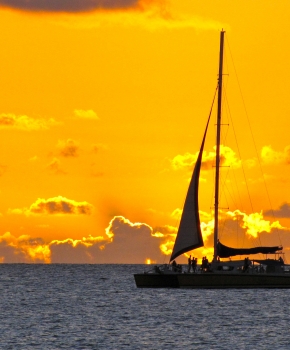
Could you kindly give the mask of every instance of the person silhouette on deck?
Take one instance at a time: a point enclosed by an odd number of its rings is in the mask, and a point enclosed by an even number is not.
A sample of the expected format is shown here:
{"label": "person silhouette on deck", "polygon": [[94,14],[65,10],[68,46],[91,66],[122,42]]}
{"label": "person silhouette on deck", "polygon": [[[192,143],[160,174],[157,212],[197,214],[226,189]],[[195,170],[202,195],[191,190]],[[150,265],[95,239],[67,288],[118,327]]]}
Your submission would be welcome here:
{"label": "person silhouette on deck", "polygon": [[206,256],[204,260],[205,268],[208,269],[209,267],[209,262]]}
{"label": "person silhouette on deck", "polygon": [[243,272],[247,272],[250,264],[249,259],[247,256],[244,260]]}
{"label": "person silhouette on deck", "polygon": [[196,272],[197,262],[197,258],[194,258],[193,256],[191,263],[192,269],[194,273]]}
{"label": "person silhouette on deck", "polygon": [[191,254],[188,259],[188,271],[187,272],[189,273],[191,269]]}

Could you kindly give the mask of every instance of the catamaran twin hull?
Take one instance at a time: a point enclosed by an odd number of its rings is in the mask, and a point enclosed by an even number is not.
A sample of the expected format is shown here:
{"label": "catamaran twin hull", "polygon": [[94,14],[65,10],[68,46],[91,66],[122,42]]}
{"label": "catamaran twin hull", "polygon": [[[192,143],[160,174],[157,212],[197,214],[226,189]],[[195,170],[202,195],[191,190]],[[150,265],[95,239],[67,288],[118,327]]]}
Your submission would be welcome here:
{"label": "catamaran twin hull", "polygon": [[213,289],[242,288],[247,289],[258,288],[290,288],[290,275],[281,273],[277,274],[265,274],[231,273],[201,273],[195,274],[185,273],[183,274],[135,274],[134,276],[137,287],[146,288],[184,288],[207,289]]}

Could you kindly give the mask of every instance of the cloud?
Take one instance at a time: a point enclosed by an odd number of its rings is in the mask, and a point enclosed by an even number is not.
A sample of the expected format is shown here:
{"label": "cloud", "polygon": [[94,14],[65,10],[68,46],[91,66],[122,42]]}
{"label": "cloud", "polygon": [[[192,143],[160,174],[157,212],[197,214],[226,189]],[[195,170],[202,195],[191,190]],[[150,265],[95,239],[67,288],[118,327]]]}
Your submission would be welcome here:
{"label": "cloud", "polygon": [[176,219],[180,220],[182,213],[182,209],[178,208],[176,209],[172,212],[170,216],[175,219],[178,220]]}
{"label": "cloud", "polygon": [[65,171],[61,169],[60,164],[60,160],[57,158],[53,158],[53,159],[46,167],[50,172],[57,175],[61,174],[62,175],[67,173]]}
{"label": "cloud", "polygon": [[58,143],[57,147],[58,147],[60,155],[64,157],[77,157],[79,154],[79,146],[77,142],[71,139],[67,139],[69,140],[59,140]]}
{"label": "cloud", "polygon": [[[264,173],[262,177],[250,178],[248,180],[249,183],[254,184],[262,183],[264,184],[266,179],[266,181],[268,181],[278,179],[273,175],[271,175]],[[282,182],[284,180],[280,179],[282,180],[278,180]]]}
{"label": "cloud", "polygon": [[[57,20],[57,24],[68,27],[88,29],[97,27],[104,25],[137,26],[151,30],[166,29],[194,28],[201,30],[219,30],[224,27],[230,28],[228,24],[209,19],[187,14],[175,15],[170,8],[170,0],[0,0],[0,7],[8,8],[33,13],[61,14]],[[79,13],[85,13],[87,16],[80,16]]]}
{"label": "cloud", "polygon": [[42,215],[65,215],[69,214],[78,215],[91,215],[93,211],[93,206],[87,202],[79,202],[72,200],[66,198],[61,196],[57,196],[59,197],[55,197],[47,199],[38,198],[35,203],[32,204],[28,210],[27,208],[21,209],[9,209],[8,214],[22,214],[29,215],[33,214]]}
{"label": "cloud", "polygon": [[15,208],[17,209],[8,209],[8,214],[13,214],[20,215],[24,214],[27,210],[28,209],[19,209]]}
{"label": "cloud", "polygon": [[75,240],[69,239],[61,241],[56,240],[52,241],[49,245],[51,252],[51,262],[66,263],[144,263],[148,258],[152,261],[162,261],[162,254],[159,247],[160,241],[159,237],[154,236],[152,228],[145,223],[134,223],[122,216],[114,216],[105,230],[105,236],[83,238],[80,240]]}
{"label": "cloud", "polygon": [[[144,263],[149,260],[159,263],[164,263],[165,257],[171,254],[176,234],[177,228],[169,225],[160,226],[153,229],[149,224],[137,222],[134,223],[122,216],[114,216],[110,222],[103,235],[83,237],[79,239],[68,238],[63,240],[56,239],[46,242],[41,238],[33,238],[28,235],[23,235],[17,238],[8,232],[0,236],[0,262],[11,263],[32,263],[36,262],[41,263]],[[263,235],[267,234],[267,241],[274,245],[274,235],[270,235],[276,227],[284,237],[283,241],[290,246],[289,230],[283,227],[277,222],[271,222],[263,219],[263,213],[253,213],[248,215],[236,209],[236,211],[220,213],[222,232],[223,243],[235,247],[234,239],[237,235],[237,225],[242,233],[248,233],[242,243],[245,248],[253,246],[251,239],[259,233]],[[200,259],[204,255],[211,256],[213,252],[213,222],[212,215],[204,215],[208,220],[202,220],[201,225],[205,246],[194,250],[194,256]],[[179,259],[185,263],[185,257]],[[228,226],[227,232],[223,226]],[[188,252],[185,256],[193,253]]]}
{"label": "cloud", "polygon": [[257,159],[255,158],[251,159],[248,159],[244,161],[243,162],[248,169],[254,168],[257,164]]}
{"label": "cloud", "polygon": [[108,148],[108,146],[104,144],[99,143],[97,144],[92,144],[91,147],[92,153],[97,153],[101,150],[107,150]]}
{"label": "cloud", "polygon": [[[196,154],[191,154],[187,152],[183,155],[177,155],[171,160],[171,164],[174,170],[182,169],[186,169],[191,170],[196,162],[199,152],[195,153]],[[221,159],[221,166],[230,166],[233,168],[241,168],[241,160],[238,159],[235,152],[230,148],[226,146],[221,145],[220,149]],[[202,158],[202,169],[205,170],[211,169],[215,164],[215,158],[216,156],[215,152],[208,152],[204,151]]]}
{"label": "cloud", "polygon": [[267,216],[272,216],[282,218],[290,218],[290,204],[288,203],[283,203],[279,208],[278,210],[268,210],[264,212],[264,215]]}
{"label": "cloud", "polygon": [[110,222],[108,227],[106,229],[106,234],[111,241],[111,244],[107,244],[102,252],[106,255],[109,262],[117,263],[121,261],[124,263],[144,263],[148,259],[155,261],[162,261],[162,254],[159,247],[160,239],[153,234],[153,230],[147,223],[134,223],[122,216],[115,216]]}
{"label": "cloud", "polygon": [[77,12],[92,11],[100,9],[113,9],[128,8],[136,6],[140,2],[137,0],[27,0],[0,0],[0,6],[13,8],[26,11],[33,11],[56,12]]}
{"label": "cloud", "polygon": [[4,113],[0,114],[0,129],[15,129],[27,131],[46,130],[53,126],[60,124],[53,119],[52,118],[47,120],[43,119],[36,119],[29,117],[25,115],[17,116],[13,114],[7,114]]}
{"label": "cloud", "polygon": [[162,254],[159,248],[160,238],[152,236],[152,227],[144,223],[133,223],[122,216],[115,216],[110,222],[103,235],[94,237],[90,235],[79,239],[73,239],[69,238],[62,240],[53,240],[48,243],[39,238],[33,239],[28,235],[17,237],[7,233],[0,237],[0,262],[6,262],[10,263],[17,262],[21,262],[30,263],[34,262],[53,263],[144,263],[148,258],[152,261],[162,261]]}
{"label": "cloud", "polygon": [[167,225],[163,226],[157,227],[154,228],[154,233],[153,231],[152,236],[158,237],[162,237],[169,236],[175,237],[177,232],[177,228],[173,226]]}
{"label": "cloud", "polygon": [[198,155],[198,153],[193,155],[187,152],[183,155],[178,155],[174,157],[171,161],[171,164],[174,170],[177,170],[185,168],[190,169],[192,169],[193,166],[196,162]]}
{"label": "cloud", "polygon": [[214,231],[214,220],[212,216],[210,216],[211,218],[211,220],[205,221],[201,221],[200,225],[202,233],[204,243],[206,243],[209,239],[209,237],[213,235]]}
{"label": "cloud", "polygon": [[284,227],[277,221],[271,223],[270,221],[266,220],[264,220],[262,212],[258,213],[252,213],[248,215],[248,214],[244,213],[239,210],[235,210],[234,212],[228,211],[227,214],[230,217],[234,220],[240,220],[241,218],[241,224],[242,228],[246,229],[246,234],[251,237],[256,238],[258,237],[258,234],[264,232],[269,233],[274,229],[284,229]]}
{"label": "cloud", "polygon": [[74,110],[74,114],[76,118],[87,119],[95,120],[99,120],[99,118],[96,113],[92,110]]}
{"label": "cloud", "polygon": [[58,158],[54,158],[46,167],[50,172],[58,175],[59,174],[66,174],[66,172],[65,171],[61,169],[60,164],[60,160]]}
{"label": "cloud", "polygon": [[69,238],[65,240],[60,241],[58,240],[54,240],[49,243],[49,247],[51,252],[51,263],[95,263],[99,261],[99,256],[104,247],[104,244],[108,242],[107,239],[101,236],[97,237],[88,236],[81,239],[75,240]]}
{"label": "cloud", "polygon": [[34,203],[30,206],[29,211],[35,214],[65,214],[86,215],[91,215],[93,210],[93,206],[87,202],[78,202],[71,200],[61,196],[56,197],[45,200],[40,198]]}
{"label": "cloud", "polygon": [[148,225],[144,223],[135,223],[129,222],[131,221],[127,219],[122,216],[115,216],[110,222],[109,226],[107,227],[105,231],[107,236],[111,239],[112,238],[117,234],[118,236],[130,233],[137,234],[135,233],[141,234],[145,233],[146,234],[152,234],[152,228]]}
{"label": "cloud", "polygon": [[290,145],[289,145],[285,147],[283,152],[281,152],[273,150],[272,146],[270,144],[269,146],[265,146],[262,148],[261,155],[262,161],[266,164],[290,164]]}
{"label": "cloud", "polygon": [[169,225],[164,225],[166,226],[156,227],[155,226],[153,236],[160,238],[162,238],[162,240],[159,246],[160,249],[163,254],[167,256],[171,255],[173,248],[177,232],[177,228]]}
{"label": "cloud", "polygon": [[[102,237],[96,237],[88,236],[78,240],[68,239],[60,241],[58,240],[54,240],[49,243],[45,243],[43,239],[39,238],[33,238],[28,235],[23,235],[17,238],[8,232],[0,236],[0,262],[3,263],[95,263],[99,260],[95,259],[98,255],[97,252],[101,252],[102,248],[102,244],[107,241]],[[95,257],[90,252],[90,248],[93,248],[93,250]]]}
{"label": "cloud", "polygon": [[[8,7],[22,11],[35,13],[62,14],[53,22],[57,25],[61,25],[66,27],[84,29],[89,29],[105,25],[136,26],[150,30],[167,29],[193,28],[201,30],[220,30],[223,26],[229,29],[229,25],[225,23],[221,23],[213,20],[186,14],[175,15],[170,8],[170,0],[72,0],[0,0],[0,7]],[[78,15],[85,12],[85,16]]]}
{"label": "cloud", "polygon": [[94,23],[92,22],[86,24],[89,25],[94,26],[102,24],[115,24],[125,26],[135,26],[144,28],[151,31],[166,29],[167,30],[171,30],[187,28],[192,28],[202,30],[218,30],[223,27],[227,26],[228,29],[229,26],[213,20],[203,18],[193,15],[184,14],[176,15],[169,9],[168,2],[164,1],[143,1],[147,5],[140,6],[132,11],[123,11],[111,16],[107,13],[98,18],[98,21]]}
{"label": "cloud", "polygon": [[17,238],[8,232],[0,236],[0,261],[3,263],[50,263],[50,250],[48,246],[44,242],[41,238],[32,238],[28,235],[23,235]]}
{"label": "cloud", "polygon": [[84,245],[86,247],[90,247],[97,243],[102,242],[105,240],[104,237],[100,236],[98,237],[94,237],[90,235],[91,236],[85,237],[84,237],[81,239],[76,239],[74,240],[69,238],[69,239],[64,240],[60,241],[58,240],[54,240],[50,242],[50,246],[55,244],[56,245],[65,244],[67,243],[73,247],[75,247],[79,245],[80,244]]}

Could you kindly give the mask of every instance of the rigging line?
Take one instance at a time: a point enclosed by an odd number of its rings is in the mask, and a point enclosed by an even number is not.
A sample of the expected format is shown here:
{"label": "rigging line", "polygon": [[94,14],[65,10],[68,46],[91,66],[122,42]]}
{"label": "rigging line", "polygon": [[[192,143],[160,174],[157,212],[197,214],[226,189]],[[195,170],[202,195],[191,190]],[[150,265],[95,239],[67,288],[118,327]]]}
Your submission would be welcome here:
{"label": "rigging line", "polygon": [[[214,104],[216,97],[216,96],[218,89],[219,84],[217,82],[217,84],[214,95],[211,106],[209,114],[209,116],[208,120],[210,119],[212,112]],[[211,197],[211,203],[212,203],[213,198],[213,194]],[[210,209],[211,207],[211,206],[210,204]]]}
{"label": "rigging line", "polygon": [[216,90],[215,91],[213,100],[211,106],[209,116],[210,117],[212,113],[213,105],[214,107],[214,103],[216,96],[216,92],[217,94],[219,84],[217,82]]}
{"label": "rigging line", "polygon": [[[234,171],[230,172],[233,174],[234,182],[237,191],[238,197],[239,202],[243,211],[243,205],[241,199],[239,188],[237,182],[236,176]],[[227,89],[225,87],[224,89],[224,98],[226,101],[227,111],[227,115],[230,116],[229,121],[232,121],[230,107],[229,109],[229,105],[226,93]],[[238,207],[238,202],[235,201],[233,196],[231,196],[231,193],[227,187],[227,189],[231,198],[235,206]],[[226,144],[226,140],[229,132],[229,125],[228,127],[225,136],[223,137],[224,141],[224,144]],[[233,186],[233,182],[230,180],[231,187],[232,189],[232,193],[235,193]],[[234,132],[235,132],[234,126],[233,128]],[[237,144],[237,138],[236,140],[236,146]],[[227,177],[229,173],[229,171],[228,170]],[[233,126],[233,121],[232,124]],[[233,167],[232,169],[234,169]]]}
{"label": "rigging line", "polygon": [[[232,123],[232,127],[234,134],[237,148],[238,148],[238,144],[237,139],[235,132],[234,124],[231,116],[231,112],[226,92],[227,91],[225,87],[224,90],[224,98],[226,101],[227,111],[229,118]],[[235,186],[237,191],[238,195],[239,202],[242,208],[243,211],[243,203],[241,199],[241,197],[237,180],[235,172],[233,170],[232,174],[233,174]],[[227,136],[229,131],[229,127],[226,134],[226,138]],[[232,184],[232,180],[231,182],[231,187],[233,188],[233,187]],[[238,207],[238,203],[236,203],[236,207]],[[233,189],[233,193],[235,192],[234,189]],[[240,155],[239,156],[241,159]]]}
{"label": "rigging line", "polygon": [[[227,92],[227,89],[225,85],[223,90],[224,96],[224,100],[226,101],[226,105],[227,109],[226,108],[228,121],[227,127],[228,126],[225,134],[223,137],[223,141],[226,148],[226,142],[229,132],[229,125],[231,120],[233,126],[234,124],[233,123],[231,115],[231,110],[230,112],[229,104],[226,92]],[[234,170],[230,173],[233,174],[234,182],[238,195],[239,202],[241,205],[243,207],[240,194],[239,189],[237,182],[237,181]],[[233,196],[231,196],[231,193],[227,187],[227,189],[231,198],[235,206],[238,207],[238,202],[235,201]],[[233,195],[235,192],[233,188],[233,184],[231,180],[230,181]],[[235,134],[235,131],[234,126],[232,127]],[[226,176],[228,176],[230,169],[229,170]],[[237,145],[237,137],[236,139],[236,147]]]}
{"label": "rigging line", "polygon": [[[241,161],[241,159],[242,159],[239,145],[238,144],[237,136],[236,133],[232,117],[230,110],[229,104],[228,103],[228,99],[226,98],[227,107],[229,111],[229,114],[230,120],[233,126],[233,133],[235,138],[237,150],[238,150],[238,155]],[[246,185],[248,195],[252,211],[253,213],[254,211],[254,210],[251,198],[249,189],[248,184],[246,180],[246,176],[245,171],[242,160],[241,162],[241,166],[244,178]]]}
{"label": "rigging line", "polygon": [[[228,207],[227,209],[229,210],[229,203],[228,198],[226,193],[227,187],[226,182],[227,176],[229,172],[229,170],[228,168],[227,174],[224,179],[221,186],[222,187],[223,195],[225,198],[225,202],[227,203]],[[224,216],[223,224],[219,231],[220,235],[221,240],[223,236],[223,233],[225,230],[227,219],[227,215],[226,217],[227,212],[225,212],[225,218]],[[230,193],[229,194],[230,196]]]}
{"label": "rigging line", "polygon": [[[253,133],[250,122],[248,113],[246,107],[240,84],[235,66],[230,47],[230,46],[228,41],[226,37],[228,47],[229,49],[231,59],[233,64],[234,70],[238,85],[241,96],[242,101],[245,112],[247,119],[248,124],[250,129],[251,135],[254,145],[260,169],[262,175],[263,181],[266,191],[267,196],[270,206],[270,208],[274,221],[276,221],[276,219],[273,208],[270,198],[268,188],[266,184],[265,176],[262,167],[259,155],[256,144],[254,138]],[[276,229],[280,243],[281,244],[282,244],[281,237],[279,232],[280,231]]]}
{"label": "rigging line", "polygon": [[[236,205],[237,209],[239,205],[241,206],[241,210],[244,211],[243,202],[242,202],[240,193],[237,180],[236,175],[234,170],[232,173],[233,174],[234,182],[237,192],[238,196],[238,201]],[[232,189],[233,187],[233,191],[234,193],[234,188],[231,182]]]}
{"label": "rigging line", "polygon": [[[214,103],[218,89],[218,82],[216,88],[214,95],[214,96],[211,107],[210,112],[209,116],[210,115],[211,116],[212,111],[214,104]],[[210,207],[211,209],[212,205],[212,204],[214,196],[214,188],[212,193]],[[214,179],[214,175],[213,173],[213,177]],[[211,166],[214,167],[214,165]]]}
{"label": "rigging line", "polygon": [[[217,83],[217,87],[216,87],[214,95],[211,106],[208,118],[208,122],[209,122],[212,112],[214,104],[215,98],[216,100],[216,96],[218,89],[218,85]],[[173,249],[172,247],[172,250],[170,254],[172,253]],[[171,259],[170,261],[169,259],[169,265],[170,263]],[[179,222],[181,221],[180,219]],[[166,258],[165,256],[164,259]],[[178,233],[178,230],[177,231]]]}
{"label": "rigging line", "polygon": [[[252,202],[249,189],[248,183],[246,178],[245,169],[243,165],[240,148],[238,143],[237,136],[235,129],[233,120],[229,105],[227,97],[225,98],[229,114],[229,118],[233,127],[233,132],[236,143],[237,151],[238,151],[238,155],[241,161],[241,167],[246,186],[248,196],[251,208],[253,213],[254,213],[253,203]],[[260,245],[262,246],[260,235],[258,235],[258,240]],[[225,97],[226,95],[226,90],[225,92]]]}
{"label": "rigging line", "polygon": [[[225,195],[228,203],[228,207],[230,207],[229,201],[228,198],[229,197],[230,198],[234,206],[235,205],[237,208],[237,203],[234,195],[232,195],[232,194],[234,191],[232,191],[232,193],[231,192],[228,186],[227,185],[226,183],[224,186],[226,191],[225,190]],[[232,190],[233,190],[233,189],[231,181],[230,182],[230,186]],[[227,190],[228,196],[228,197],[227,197],[226,193]],[[230,209],[231,208],[227,209],[230,210]]]}
{"label": "rigging line", "polygon": [[214,95],[211,106],[209,114],[208,121],[209,121],[211,116],[214,104],[216,97],[216,96],[218,89],[219,85],[217,82],[217,84]]}
{"label": "rigging line", "polygon": [[[210,201],[210,211],[214,206],[213,202],[214,200],[214,186],[212,186],[212,194],[210,198],[211,198]],[[212,183],[214,183],[215,177],[214,171],[211,172],[212,176]],[[213,161],[212,163],[212,168],[214,168]]]}
{"label": "rigging line", "polygon": [[[241,211],[244,212],[243,202],[242,202],[240,193],[238,185],[236,176],[235,171],[232,172],[234,179],[234,181],[238,196],[239,203],[241,204],[237,205],[239,204],[235,204],[237,209],[239,205],[241,206]],[[238,227],[241,226],[240,221],[241,221],[240,216],[236,216],[237,228],[237,246],[239,246],[238,241],[239,243],[239,232]],[[242,247],[245,247],[245,235],[246,237],[245,233],[242,237],[243,237],[242,243]],[[231,184],[232,189],[233,187],[233,191],[234,193],[234,189],[232,183]]]}
{"label": "rigging line", "polygon": [[[219,201],[221,201],[222,197],[222,192],[224,196],[226,196],[225,189],[227,189],[226,182],[229,174],[230,168],[230,166],[225,166],[228,168],[226,174],[224,174],[220,182],[221,186],[220,197],[219,196]],[[227,204],[229,204],[228,201]],[[226,200],[227,202],[227,197]]]}
{"label": "rigging line", "polygon": [[223,237],[223,234],[225,230],[226,224],[226,219],[223,219],[222,224],[220,224],[220,239],[224,238]]}
{"label": "rigging line", "polygon": [[[226,180],[229,176],[230,172],[230,167],[229,167],[226,175],[222,185],[223,191],[228,207],[230,206],[229,203],[228,197],[229,195],[230,198],[232,202],[233,202],[236,207],[238,206],[234,196],[232,194],[227,185]],[[222,239],[222,234],[225,229],[227,221],[228,223],[229,221],[230,220],[225,217],[223,227],[220,231],[221,233],[221,237]],[[238,228],[236,229],[237,233],[237,243],[239,238],[238,235]],[[230,181],[231,189],[232,187],[232,181]],[[227,196],[227,192],[228,194],[228,196]],[[237,221],[239,221],[238,219]]]}

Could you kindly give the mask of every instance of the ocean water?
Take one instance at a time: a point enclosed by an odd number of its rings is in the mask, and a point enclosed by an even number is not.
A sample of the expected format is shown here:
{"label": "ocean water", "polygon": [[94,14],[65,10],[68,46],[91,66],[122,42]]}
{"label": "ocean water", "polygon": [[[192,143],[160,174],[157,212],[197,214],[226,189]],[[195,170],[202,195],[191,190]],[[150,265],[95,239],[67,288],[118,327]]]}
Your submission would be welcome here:
{"label": "ocean water", "polygon": [[137,289],[132,274],[144,271],[144,265],[67,265],[57,264],[53,265],[1,264],[0,272],[0,349],[136,349],[239,349],[256,350],[290,349],[290,340],[289,289],[268,290],[204,290],[160,289]]}

